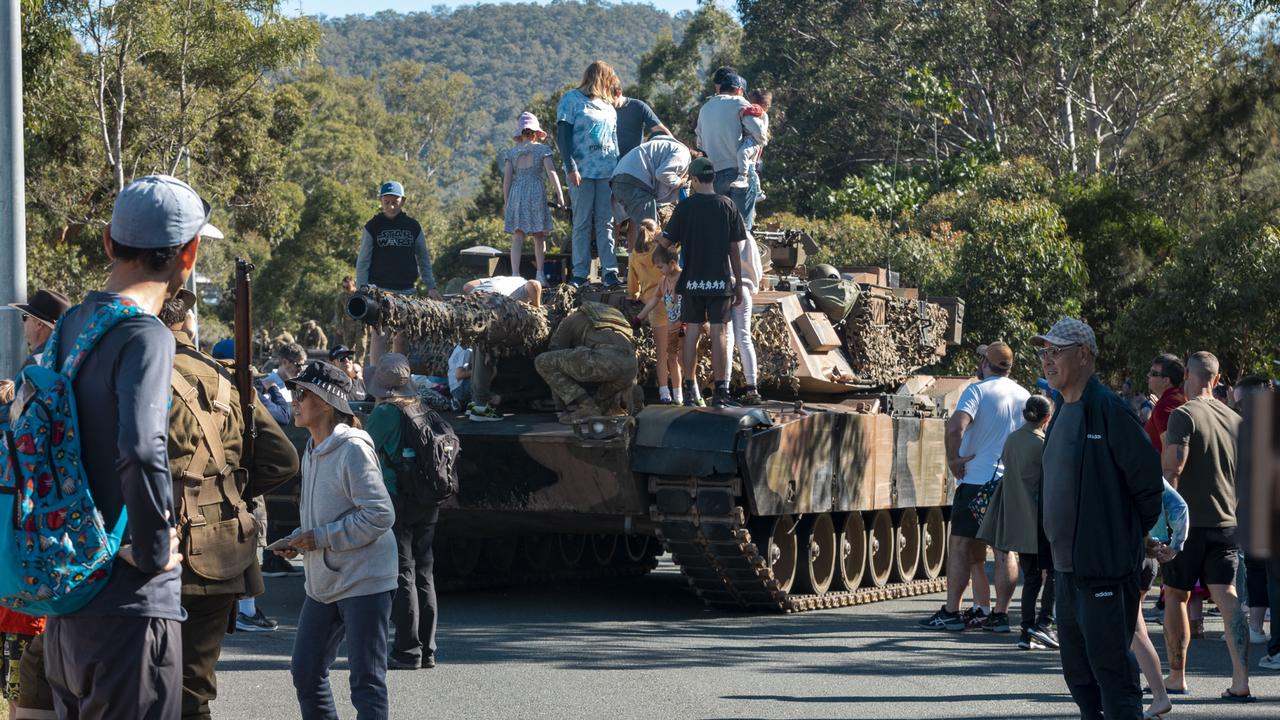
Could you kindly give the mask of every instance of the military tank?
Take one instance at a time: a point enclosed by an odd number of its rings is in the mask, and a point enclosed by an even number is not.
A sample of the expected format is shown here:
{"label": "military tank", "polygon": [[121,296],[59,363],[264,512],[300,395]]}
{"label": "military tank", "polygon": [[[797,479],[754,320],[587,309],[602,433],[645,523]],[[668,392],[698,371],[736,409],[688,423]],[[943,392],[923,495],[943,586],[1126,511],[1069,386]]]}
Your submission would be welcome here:
{"label": "military tank", "polygon": [[[437,573],[442,586],[498,585],[543,579],[612,576],[648,572],[662,551],[669,552],[699,598],[711,606],[789,612],[856,604],[942,590],[952,482],[947,472],[943,443],[945,417],[970,379],[917,374],[960,341],[964,302],[951,298],[921,298],[882,268],[841,268],[842,288],[856,288],[845,314],[820,310],[809,279],[791,275],[803,264],[808,245],[794,232],[758,233],[775,271],[754,298],[753,333],[761,359],[760,386],[767,399],[761,406],[718,409],[631,404],[629,417],[601,417],[561,426],[531,362],[555,324],[583,298],[625,306],[626,291],[562,286],[547,290],[540,310],[495,295],[428,301],[362,288],[347,309],[352,318],[402,331],[409,339],[416,374],[441,375],[452,344],[477,342],[499,356],[503,422],[474,423],[455,413],[453,426],[461,438],[460,493],[443,507],[437,533]],[[652,370],[652,342],[638,338],[642,378]]]}

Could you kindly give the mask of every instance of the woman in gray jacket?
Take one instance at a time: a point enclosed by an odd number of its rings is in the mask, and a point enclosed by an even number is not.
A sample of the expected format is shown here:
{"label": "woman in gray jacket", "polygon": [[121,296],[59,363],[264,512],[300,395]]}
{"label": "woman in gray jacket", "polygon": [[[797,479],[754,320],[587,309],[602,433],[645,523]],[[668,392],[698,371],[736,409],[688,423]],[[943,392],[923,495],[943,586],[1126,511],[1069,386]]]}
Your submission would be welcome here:
{"label": "woman in gray jacket", "polygon": [[288,559],[303,553],[306,597],[300,614],[290,666],[303,720],[338,719],[327,672],[336,657],[338,645],[345,637],[350,669],[351,699],[360,720],[382,720],[389,716],[386,682],[389,621],[393,593],[397,585],[396,543],[390,532],[395,515],[369,435],[355,427],[349,402],[351,382],[345,372],[327,363],[313,361],[288,384],[293,393],[294,423],[312,434],[302,459],[301,527],[286,539],[288,548],[275,551]]}

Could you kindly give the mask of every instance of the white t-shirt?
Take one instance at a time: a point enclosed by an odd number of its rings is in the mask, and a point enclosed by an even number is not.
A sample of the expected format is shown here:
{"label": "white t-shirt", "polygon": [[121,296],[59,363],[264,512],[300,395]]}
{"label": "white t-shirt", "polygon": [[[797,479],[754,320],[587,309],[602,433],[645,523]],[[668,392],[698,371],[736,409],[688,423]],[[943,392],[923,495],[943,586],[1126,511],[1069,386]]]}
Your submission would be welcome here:
{"label": "white t-shirt", "polygon": [[448,360],[447,379],[450,390],[454,392],[461,384],[462,380],[458,379],[456,375],[456,370],[471,361],[472,351],[456,344]]}
{"label": "white t-shirt", "polygon": [[522,277],[516,276],[495,276],[483,280],[475,286],[474,291],[478,292],[482,291],[499,294],[519,300],[525,300],[523,289],[528,281]]}
{"label": "white t-shirt", "polygon": [[975,455],[965,466],[965,477],[959,481],[963,484],[984,484],[996,474],[1003,475],[1004,468],[1001,461],[1003,447],[1008,435],[1020,427],[1023,421],[1022,412],[1030,393],[1014,381],[1006,377],[994,376],[968,386],[963,392],[954,412],[968,414],[972,419],[963,436],[959,452],[961,456]]}

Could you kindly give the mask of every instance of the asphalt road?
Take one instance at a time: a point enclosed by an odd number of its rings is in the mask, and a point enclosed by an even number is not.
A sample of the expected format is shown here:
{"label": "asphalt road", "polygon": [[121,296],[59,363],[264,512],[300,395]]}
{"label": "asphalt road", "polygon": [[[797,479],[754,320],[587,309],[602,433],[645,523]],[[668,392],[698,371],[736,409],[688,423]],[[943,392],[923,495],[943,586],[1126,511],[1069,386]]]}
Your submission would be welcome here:
{"label": "asphalt road", "polygon": [[[686,589],[680,574],[665,558],[656,572],[642,578],[443,594],[438,668],[389,673],[392,718],[842,718],[1078,718],[1064,684],[1056,651],[1021,651],[1014,646],[1017,636],[968,631],[960,634],[917,629],[914,622],[938,608],[941,594],[872,605],[787,616],[756,616],[705,610]],[[213,705],[214,717],[281,719],[299,717],[288,670],[294,625],[302,596],[301,578],[268,579],[268,594],[258,602],[282,627],[275,633],[239,634],[228,638],[218,670],[221,696]],[[1208,620],[1209,639],[1194,641],[1190,652],[1192,697],[1178,699],[1170,719],[1280,718],[1280,673],[1255,670],[1251,688],[1260,701],[1251,705],[1227,704],[1216,697],[1228,685],[1229,665],[1219,620]],[[346,666],[341,654],[331,676],[342,717],[355,717],[349,705]],[[1160,628],[1154,627],[1155,640],[1163,655]],[[1253,665],[1262,648],[1254,645]]]}

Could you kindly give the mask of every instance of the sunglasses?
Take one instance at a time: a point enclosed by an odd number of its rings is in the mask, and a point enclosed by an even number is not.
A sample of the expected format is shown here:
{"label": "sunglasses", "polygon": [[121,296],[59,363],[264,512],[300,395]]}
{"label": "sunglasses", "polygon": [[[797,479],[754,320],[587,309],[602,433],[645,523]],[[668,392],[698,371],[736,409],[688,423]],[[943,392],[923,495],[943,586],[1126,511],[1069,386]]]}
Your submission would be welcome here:
{"label": "sunglasses", "polygon": [[1148,377],[1154,378],[1159,377],[1163,377],[1162,371],[1154,370],[1149,370]]}
{"label": "sunglasses", "polygon": [[1058,359],[1062,352],[1073,347],[1079,346],[1079,342],[1066,345],[1049,345],[1035,350],[1038,357],[1042,359]]}

